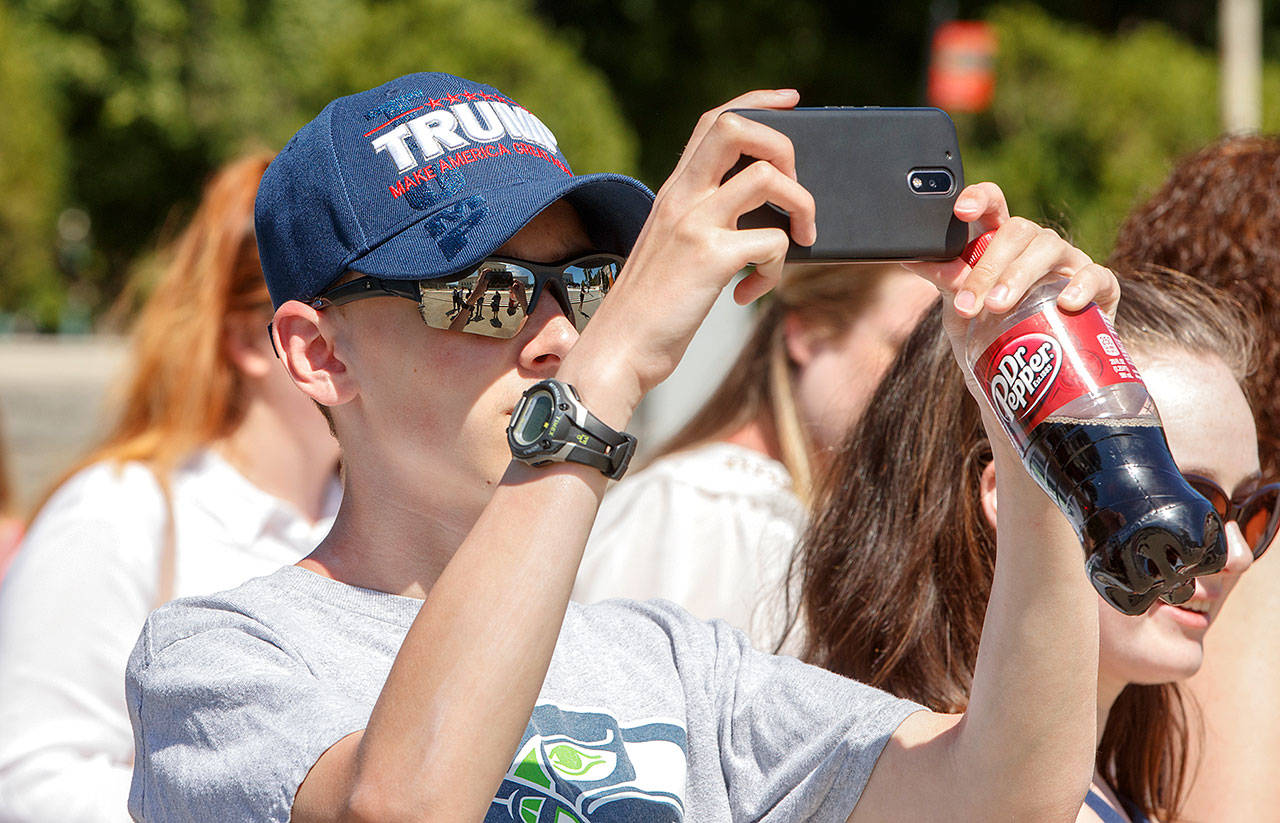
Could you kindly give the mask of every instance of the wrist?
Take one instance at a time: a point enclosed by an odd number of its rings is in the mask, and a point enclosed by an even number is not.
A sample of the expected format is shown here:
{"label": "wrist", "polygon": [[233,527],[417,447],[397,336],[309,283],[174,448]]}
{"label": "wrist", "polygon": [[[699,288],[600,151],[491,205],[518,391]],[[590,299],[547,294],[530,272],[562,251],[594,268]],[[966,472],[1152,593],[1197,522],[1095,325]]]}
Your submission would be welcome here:
{"label": "wrist", "polygon": [[629,377],[617,365],[617,361],[610,358],[601,358],[591,363],[583,363],[582,359],[574,359],[571,354],[562,364],[556,375],[556,379],[573,386],[584,404],[599,420],[615,430],[622,431],[626,429],[636,408],[644,394],[634,376]]}
{"label": "wrist", "polygon": [[994,415],[985,408],[983,414],[997,480],[997,497],[1002,503],[1007,499],[1012,506],[1018,506],[1029,515],[1035,512],[1058,512],[1057,506],[1031,475],[1014,445],[1007,434],[994,419]]}

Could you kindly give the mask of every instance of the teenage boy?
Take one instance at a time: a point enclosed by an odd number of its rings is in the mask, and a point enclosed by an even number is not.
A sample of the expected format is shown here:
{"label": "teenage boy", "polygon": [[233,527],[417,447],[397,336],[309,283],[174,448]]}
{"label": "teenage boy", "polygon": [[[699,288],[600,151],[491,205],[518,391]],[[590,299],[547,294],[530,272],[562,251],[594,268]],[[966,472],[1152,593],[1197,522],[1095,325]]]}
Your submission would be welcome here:
{"label": "teenage boy", "polygon": [[[1039,535],[1070,527],[1026,475],[990,415],[1000,487],[999,558],[971,705],[964,716],[939,715],[794,660],[759,654],[724,624],[701,624],[670,604],[569,604],[571,586],[606,478],[622,474],[633,442],[623,431],[642,395],[669,374],[720,290],[749,262],[758,266],[736,289],[741,303],[757,298],[777,279],[789,238],[782,230],[736,230],[737,215],[769,201],[788,211],[797,242],[814,241],[813,200],[795,180],[791,144],[777,132],[717,109],[704,116],[656,201],[636,182],[613,175],[572,176],[547,127],[494,88],[445,75],[419,73],[332,103],[297,134],[269,169],[259,194],[257,222],[263,265],[276,304],[273,339],[297,386],[328,409],[344,452],[345,496],[333,531],[308,559],[221,595],[173,603],[151,616],[130,662],[127,690],[138,749],[129,809],[138,820],[449,821],[1074,820],[1093,771],[1097,614],[1078,553],[1044,553]],[[1003,311],[1050,269],[1074,275],[1063,306],[1117,300],[1115,278],[1053,234],[1008,216],[998,189],[978,185],[956,205],[961,219],[1001,228],[977,269],[956,263],[919,269],[955,297],[949,329],[955,340],[982,305]],[[530,295],[524,322],[451,331],[425,296],[473,279],[482,265],[507,271]],[[583,282],[607,296],[586,328],[569,295]],[[736,98],[728,107],[792,107],[793,91],[758,91]],[[722,185],[740,154],[762,159]]]}

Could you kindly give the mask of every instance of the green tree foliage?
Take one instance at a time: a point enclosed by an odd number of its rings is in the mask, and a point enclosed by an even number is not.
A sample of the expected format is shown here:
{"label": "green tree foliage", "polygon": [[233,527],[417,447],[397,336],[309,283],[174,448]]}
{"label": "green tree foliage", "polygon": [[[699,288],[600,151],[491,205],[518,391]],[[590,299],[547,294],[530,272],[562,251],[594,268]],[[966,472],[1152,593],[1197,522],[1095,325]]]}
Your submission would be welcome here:
{"label": "green tree foliage", "polygon": [[102,306],[116,294],[131,260],[150,243],[175,202],[190,204],[215,165],[254,145],[276,148],[334,96],[359,91],[409,71],[440,70],[491,83],[530,107],[553,129],[576,170],[632,169],[636,162],[635,139],[612,100],[607,82],[520,0],[48,0],[17,0],[14,6],[23,19],[48,31],[51,46],[42,56],[45,70],[64,99],[72,158],[68,187],[71,202],[83,204],[92,216],[100,262],[83,275],[97,284]]}
{"label": "green tree foliage", "polygon": [[[583,55],[606,72],[624,110],[642,136],[640,163],[643,177],[652,184],[661,181],[672,167],[699,113],[749,88],[791,86],[800,90],[803,105],[922,105],[931,28],[943,19],[976,19],[1008,5],[1010,0],[896,0],[892,2],[826,2],[815,0],[536,0],[540,12],[578,39]],[[1062,27],[1073,43],[1084,30],[1096,33],[1091,42],[1100,47],[1125,40],[1154,20],[1205,51],[1179,48],[1171,33],[1164,38],[1172,47],[1152,56],[1160,59],[1194,53],[1197,65],[1206,65],[1217,38],[1216,2],[1201,0],[1039,0],[1034,4],[1056,19],[1076,24]],[[1280,60],[1280,0],[1262,0],[1267,55]],[[1021,81],[1004,73],[1002,90]],[[1212,104],[1206,103],[1205,114],[1216,117]]]}
{"label": "green tree foliage", "polygon": [[65,162],[64,140],[57,113],[59,108],[42,76],[35,52],[30,46],[30,32],[22,31],[6,6],[0,3],[0,100],[4,100],[4,117],[0,119],[0,315],[8,315],[21,308],[45,326],[55,321],[65,291],[55,265],[56,232],[55,225],[60,204]]}
{"label": "green tree foliage", "polygon": [[[992,179],[1003,186],[1015,211],[1062,228],[1098,260],[1105,256],[1123,214],[1161,184],[1173,161],[1212,140],[1220,130],[1217,55],[1194,46],[1159,23],[1143,24],[1116,36],[1106,36],[1054,19],[1032,5],[997,8],[989,16],[999,35],[996,100],[991,110],[979,116],[957,116],[968,180]],[[1264,82],[1265,130],[1280,129],[1280,65],[1266,66]]]}
{"label": "green tree foliage", "polygon": [[803,105],[906,105],[918,101],[930,19],[928,0],[867,3],[828,3],[807,0],[540,0],[539,8],[565,30],[575,34],[585,55],[606,72],[626,113],[642,136],[641,173],[650,185],[660,183],[672,169],[698,116],[705,110],[751,88],[793,87],[801,92]]}
{"label": "green tree foliage", "polygon": [[[276,147],[329,99],[415,69],[440,69],[487,80],[533,108],[553,127],[578,170],[631,169],[655,186],[670,172],[698,113],[749,87],[795,86],[807,105],[920,105],[930,29],[939,17],[991,16],[1003,35],[996,110],[959,122],[971,179],[994,176],[1008,188],[1016,209],[1067,227],[1093,254],[1102,254],[1117,215],[1161,178],[1170,160],[1210,138],[1217,131],[1216,3],[1186,0],[1039,0],[1034,7],[1011,7],[999,0],[903,0],[875,3],[757,0],[0,0],[0,87],[9,115],[0,126],[0,292],[0,311],[20,305],[49,326],[67,284],[98,307],[110,302],[134,258],[154,242],[160,222],[176,224],[215,165],[250,146]],[[66,206],[82,206],[92,215],[92,255],[64,262],[61,278],[51,262],[53,218]],[[1280,0],[1263,0],[1267,55],[1280,58]],[[1267,126],[1275,130],[1280,109],[1274,67],[1267,70]]]}

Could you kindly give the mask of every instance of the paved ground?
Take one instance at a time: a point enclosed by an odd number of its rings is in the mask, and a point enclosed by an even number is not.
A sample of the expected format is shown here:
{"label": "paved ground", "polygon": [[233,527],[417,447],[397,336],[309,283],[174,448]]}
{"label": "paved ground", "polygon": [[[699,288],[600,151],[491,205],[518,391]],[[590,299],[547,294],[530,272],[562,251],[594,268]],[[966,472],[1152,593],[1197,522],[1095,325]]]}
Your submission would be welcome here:
{"label": "paved ground", "polygon": [[0,414],[11,479],[15,485],[20,506],[31,505],[52,481],[101,433],[107,400],[107,390],[124,362],[125,344],[119,338],[101,337],[46,338],[42,337],[0,337]]}

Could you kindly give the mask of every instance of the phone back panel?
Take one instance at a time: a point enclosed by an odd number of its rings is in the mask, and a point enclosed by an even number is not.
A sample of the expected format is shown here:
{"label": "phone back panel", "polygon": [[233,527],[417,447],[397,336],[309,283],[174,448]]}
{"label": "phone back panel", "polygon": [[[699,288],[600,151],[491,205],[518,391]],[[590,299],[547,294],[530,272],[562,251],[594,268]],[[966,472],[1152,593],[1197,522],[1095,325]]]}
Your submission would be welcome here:
{"label": "phone back panel", "polygon": [[[954,124],[944,111],[932,108],[833,107],[786,110],[744,109],[735,112],[787,134],[794,146],[798,181],[815,197],[818,240],[812,248],[791,244],[787,259],[814,261],[941,260],[957,258],[967,241],[967,225],[953,217],[954,203],[964,185],[963,170]],[[948,194],[919,194],[911,189],[910,172],[921,169],[948,169],[955,181]],[[739,228],[790,227],[786,213],[770,204],[741,216]],[[744,157],[730,175],[753,161]]]}

